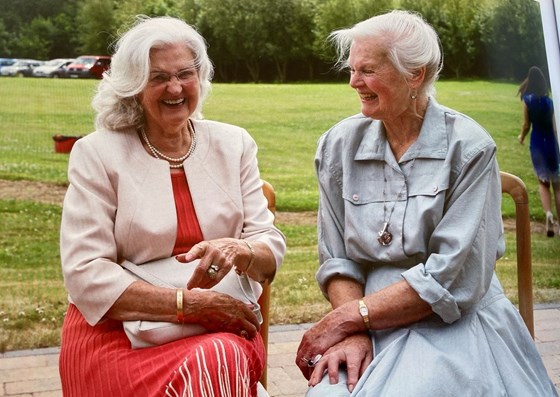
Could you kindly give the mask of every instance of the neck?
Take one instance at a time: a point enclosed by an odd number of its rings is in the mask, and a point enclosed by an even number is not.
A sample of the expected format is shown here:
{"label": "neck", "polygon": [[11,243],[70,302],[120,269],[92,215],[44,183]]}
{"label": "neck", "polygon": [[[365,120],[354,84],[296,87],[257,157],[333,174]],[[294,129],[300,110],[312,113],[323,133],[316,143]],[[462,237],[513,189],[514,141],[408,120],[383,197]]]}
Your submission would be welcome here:
{"label": "neck", "polygon": [[386,138],[397,160],[401,158],[408,149],[417,139],[420,133],[427,107],[428,99],[420,97],[415,100],[415,106],[404,113],[396,119],[392,120],[383,120],[383,124],[385,129]]}
{"label": "neck", "polygon": [[147,125],[145,129],[145,132],[151,144],[155,146],[156,148],[169,155],[179,155],[187,150],[191,146],[192,135],[189,122],[177,129],[171,129],[151,128]]}

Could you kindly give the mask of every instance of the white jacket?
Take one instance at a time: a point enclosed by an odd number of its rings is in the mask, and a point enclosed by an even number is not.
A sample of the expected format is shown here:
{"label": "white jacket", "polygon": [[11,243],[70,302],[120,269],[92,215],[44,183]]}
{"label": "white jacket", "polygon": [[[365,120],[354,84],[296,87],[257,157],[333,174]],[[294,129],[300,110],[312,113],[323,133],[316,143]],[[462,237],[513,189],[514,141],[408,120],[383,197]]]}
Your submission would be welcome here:
{"label": "white jacket", "polygon": [[[77,141],[70,155],[68,176],[70,184],[64,201],[60,240],[62,268],[69,299],[79,308],[89,324],[93,325],[100,321],[116,300],[135,279],[116,263],[124,258],[136,264],[171,256],[176,238],[177,218],[168,163],[150,156],[144,149],[136,131],[123,132],[97,131]],[[200,120],[194,122],[197,139],[196,150],[183,164],[204,240],[224,237],[243,238],[265,242],[274,254],[278,269],[281,264],[286,247],[284,237],[273,225],[273,216],[267,209],[267,202],[262,193],[260,176],[256,157],[257,149],[256,143],[244,129],[219,122]]]}

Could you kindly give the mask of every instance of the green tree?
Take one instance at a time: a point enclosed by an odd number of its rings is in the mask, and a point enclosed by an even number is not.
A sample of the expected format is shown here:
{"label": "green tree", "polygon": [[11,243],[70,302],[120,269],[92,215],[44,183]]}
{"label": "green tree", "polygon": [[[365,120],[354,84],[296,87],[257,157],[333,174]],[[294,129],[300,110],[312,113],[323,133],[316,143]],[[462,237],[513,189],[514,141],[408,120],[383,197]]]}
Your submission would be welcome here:
{"label": "green tree", "polygon": [[[243,63],[247,69],[253,81],[259,81],[260,75],[261,60],[266,56],[265,50],[268,37],[268,27],[263,17],[267,10],[266,4],[267,0],[223,0],[219,1],[211,0],[200,0],[201,7],[200,20],[201,25],[205,30],[204,34],[208,40],[212,39],[209,52],[214,62],[218,64],[223,61],[227,64],[231,64],[231,60]],[[216,45],[217,41],[221,44]]]}
{"label": "green tree", "polygon": [[393,0],[316,0],[316,6],[315,15],[313,23],[314,42],[313,46],[315,55],[327,61],[332,61],[336,55],[334,49],[327,40],[328,36],[335,30],[350,27],[356,23],[390,10],[395,7]]}
{"label": "green tree", "polygon": [[175,0],[126,0],[117,3],[115,13],[115,21],[118,26],[126,26],[136,15],[144,15],[152,17],[159,16],[171,16],[180,17],[182,13],[180,9],[183,2]]}
{"label": "green tree", "polygon": [[485,1],[473,2],[469,0],[402,0],[401,7],[409,10],[413,10],[419,13],[432,25],[439,35],[445,60],[443,75],[448,75],[457,78],[473,74],[483,48],[483,43],[481,35],[485,32],[488,17],[486,12],[488,8]]}
{"label": "green tree", "polygon": [[78,35],[79,44],[79,52],[100,55],[104,55],[109,53],[109,47],[115,39],[115,34],[117,27],[115,19],[115,3],[111,0],[84,0],[78,12],[76,31]]}
{"label": "green tree", "polygon": [[[313,35],[312,29],[313,17],[313,9],[311,1],[299,0],[285,0],[283,1],[275,1],[269,2],[268,12],[265,15],[266,19],[265,22],[271,28],[269,32],[265,48],[265,55],[273,60],[276,68],[278,82],[285,82],[287,79],[287,70],[289,62],[308,59],[312,53]],[[301,65],[304,62],[296,62]]]}
{"label": "green tree", "polygon": [[49,58],[49,51],[52,42],[51,38],[54,34],[54,27],[51,20],[41,17],[37,17],[31,21],[30,26],[25,26],[20,29],[17,52],[21,57],[39,59],[45,59]]}
{"label": "green tree", "polygon": [[13,42],[12,36],[5,26],[4,22],[0,19],[0,57],[11,57],[12,55],[11,43]]}
{"label": "green tree", "polygon": [[525,76],[530,66],[537,65],[546,70],[546,54],[544,43],[543,32],[539,6],[537,2],[528,0],[499,0],[492,12],[492,17],[489,34],[484,37],[489,52],[488,67],[490,76],[519,80]]}
{"label": "green tree", "polygon": [[199,28],[210,44],[209,53],[217,67],[218,74],[222,76],[232,73],[237,76],[236,65],[242,64],[248,72],[251,80],[256,82],[261,79],[261,67],[269,65],[274,67],[276,81],[286,81],[287,66],[290,61],[301,59],[310,54],[312,19],[308,1],[294,0],[224,0],[220,1],[210,0],[200,0],[199,17],[197,21]]}

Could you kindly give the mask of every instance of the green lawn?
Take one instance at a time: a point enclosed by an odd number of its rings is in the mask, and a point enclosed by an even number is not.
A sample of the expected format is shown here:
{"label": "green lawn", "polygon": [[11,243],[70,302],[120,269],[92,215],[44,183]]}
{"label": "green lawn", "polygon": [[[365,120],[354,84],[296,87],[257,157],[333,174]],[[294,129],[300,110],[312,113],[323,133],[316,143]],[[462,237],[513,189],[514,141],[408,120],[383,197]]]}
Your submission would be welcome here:
{"label": "green lawn", "polygon": [[[345,84],[301,84],[289,85],[249,84],[233,85],[216,84],[205,108],[205,117],[244,126],[253,136],[259,145],[259,163],[262,176],[273,184],[276,190],[278,211],[315,211],[317,204],[317,191],[312,162],[318,137],[334,123],[359,111],[359,104],[354,92]],[[59,343],[59,330],[66,306],[64,289],[62,284],[58,252],[58,227],[60,219],[60,207],[27,201],[0,200],[1,220],[0,229],[0,351],[34,347],[52,346]],[[44,181],[55,184],[66,184],[67,155],[54,153],[53,134],[84,135],[93,130],[93,112],[89,104],[97,81],[0,78],[0,179]],[[438,102],[467,113],[487,128],[497,142],[500,168],[521,177],[527,185],[530,195],[531,215],[534,220],[542,221],[544,217],[538,197],[538,187],[532,172],[527,146],[518,145],[517,138],[521,122],[521,105],[515,94],[518,86],[511,84],[474,81],[470,82],[438,82]],[[287,236],[288,250],[283,267],[272,287],[272,323],[292,323],[314,321],[329,308],[313,280],[317,265],[315,228],[313,224],[281,223],[277,224]],[[537,302],[560,302],[560,244],[558,239],[551,239],[535,234],[533,240],[535,298]],[[498,272],[510,297],[515,301],[514,244],[509,233],[507,254],[498,264]],[[507,199],[503,205],[506,218],[513,215],[513,204]]]}

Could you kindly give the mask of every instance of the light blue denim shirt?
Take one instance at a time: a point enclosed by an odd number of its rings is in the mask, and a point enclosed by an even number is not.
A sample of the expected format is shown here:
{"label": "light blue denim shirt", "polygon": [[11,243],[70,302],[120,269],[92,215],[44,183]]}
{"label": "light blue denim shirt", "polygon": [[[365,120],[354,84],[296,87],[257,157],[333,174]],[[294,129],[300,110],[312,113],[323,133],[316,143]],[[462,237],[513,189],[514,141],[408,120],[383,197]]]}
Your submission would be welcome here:
{"label": "light blue denim shirt", "polygon": [[[386,139],[382,123],[360,114],[339,122],[320,138],[315,158],[320,194],[318,229],[319,269],[316,276],[324,294],[327,281],[334,276],[350,277],[365,285],[366,295],[404,278],[443,321],[451,324],[479,302],[490,288],[496,260],[505,252],[501,214],[501,189],[499,171],[495,156],[496,146],[489,134],[471,118],[439,104],[431,97],[418,139],[397,163]],[[386,221],[393,236],[392,245],[383,246],[376,240]]]}

